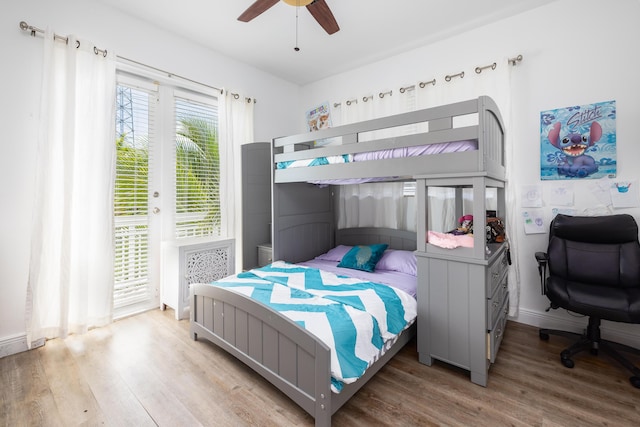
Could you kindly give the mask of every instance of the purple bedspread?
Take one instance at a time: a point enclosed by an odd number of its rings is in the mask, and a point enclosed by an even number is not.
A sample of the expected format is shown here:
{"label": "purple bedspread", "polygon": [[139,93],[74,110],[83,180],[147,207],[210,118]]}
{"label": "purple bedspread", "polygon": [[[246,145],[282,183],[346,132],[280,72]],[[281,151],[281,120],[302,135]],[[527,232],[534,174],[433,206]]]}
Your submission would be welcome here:
{"label": "purple bedspread", "polygon": [[354,154],[354,162],[359,162],[372,160],[387,159],[409,157],[454,152],[471,151],[477,150],[477,140],[466,140],[444,143],[440,143],[417,146],[396,148],[392,149],[387,149],[370,152],[360,153]]}

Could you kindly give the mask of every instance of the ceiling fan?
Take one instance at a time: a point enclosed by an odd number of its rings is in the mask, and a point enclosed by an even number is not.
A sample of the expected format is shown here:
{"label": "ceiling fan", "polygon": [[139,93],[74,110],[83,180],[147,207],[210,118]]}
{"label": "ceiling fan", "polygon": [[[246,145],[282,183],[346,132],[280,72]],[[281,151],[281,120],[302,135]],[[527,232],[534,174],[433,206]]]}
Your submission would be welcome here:
{"label": "ceiling fan", "polygon": [[[340,30],[333,14],[329,8],[325,0],[282,0],[286,3],[293,6],[306,6],[308,10],[315,19],[326,32],[330,35]],[[238,18],[239,21],[248,22],[255,18],[279,2],[279,0],[256,0],[253,4],[246,9]]]}

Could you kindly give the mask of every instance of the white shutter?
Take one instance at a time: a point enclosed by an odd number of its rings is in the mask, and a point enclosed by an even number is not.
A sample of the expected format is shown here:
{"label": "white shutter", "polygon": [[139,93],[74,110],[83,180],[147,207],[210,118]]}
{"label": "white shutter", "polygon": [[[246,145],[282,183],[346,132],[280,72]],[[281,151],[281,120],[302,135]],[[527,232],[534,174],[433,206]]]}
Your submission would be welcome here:
{"label": "white shutter", "polygon": [[178,239],[192,237],[218,237],[221,233],[220,166],[219,157],[217,110],[216,99],[190,93],[176,91],[174,99],[176,131],[175,136],[175,235]]}

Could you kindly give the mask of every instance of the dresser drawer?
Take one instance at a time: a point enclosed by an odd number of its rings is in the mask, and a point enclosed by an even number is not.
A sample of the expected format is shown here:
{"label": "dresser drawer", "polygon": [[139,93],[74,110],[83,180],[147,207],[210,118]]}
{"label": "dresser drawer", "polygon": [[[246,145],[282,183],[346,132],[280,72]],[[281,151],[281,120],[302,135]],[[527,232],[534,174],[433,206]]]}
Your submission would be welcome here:
{"label": "dresser drawer", "polygon": [[508,280],[507,275],[503,275],[502,279],[491,298],[487,299],[487,325],[490,327],[495,324],[497,319],[501,315],[504,303],[508,295]]}
{"label": "dresser drawer", "polygon": [[487,334],[487,350],[488,352],[487,357],[490,363],[494,363],[503,337],[506,326],[509,307],[508,293],[507,293],[503,304],[500,310],[500,315],[490,331]]}
{"label": "dresser drawer", "polygon": [[486,282],[485,280],[486,289],[486,293],[488,297],[494,294],[498,286],[501,284],[503,276],[505,276],[507,272],[508,268],[508,259],[506,247],[493,263],[487,268]]}

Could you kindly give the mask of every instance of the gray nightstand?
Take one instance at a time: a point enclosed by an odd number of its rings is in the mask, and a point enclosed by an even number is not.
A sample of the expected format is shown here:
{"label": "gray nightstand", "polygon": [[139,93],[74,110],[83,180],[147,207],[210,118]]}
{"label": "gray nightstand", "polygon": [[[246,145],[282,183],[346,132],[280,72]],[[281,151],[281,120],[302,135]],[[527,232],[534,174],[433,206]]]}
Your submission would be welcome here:
{"label": "gray nightstand", "polygon": [[258,266],[261,267],[269,264],[273,262],[272,257],[272,247],[271,243],[264,243],[257,246],[258,256]]}

